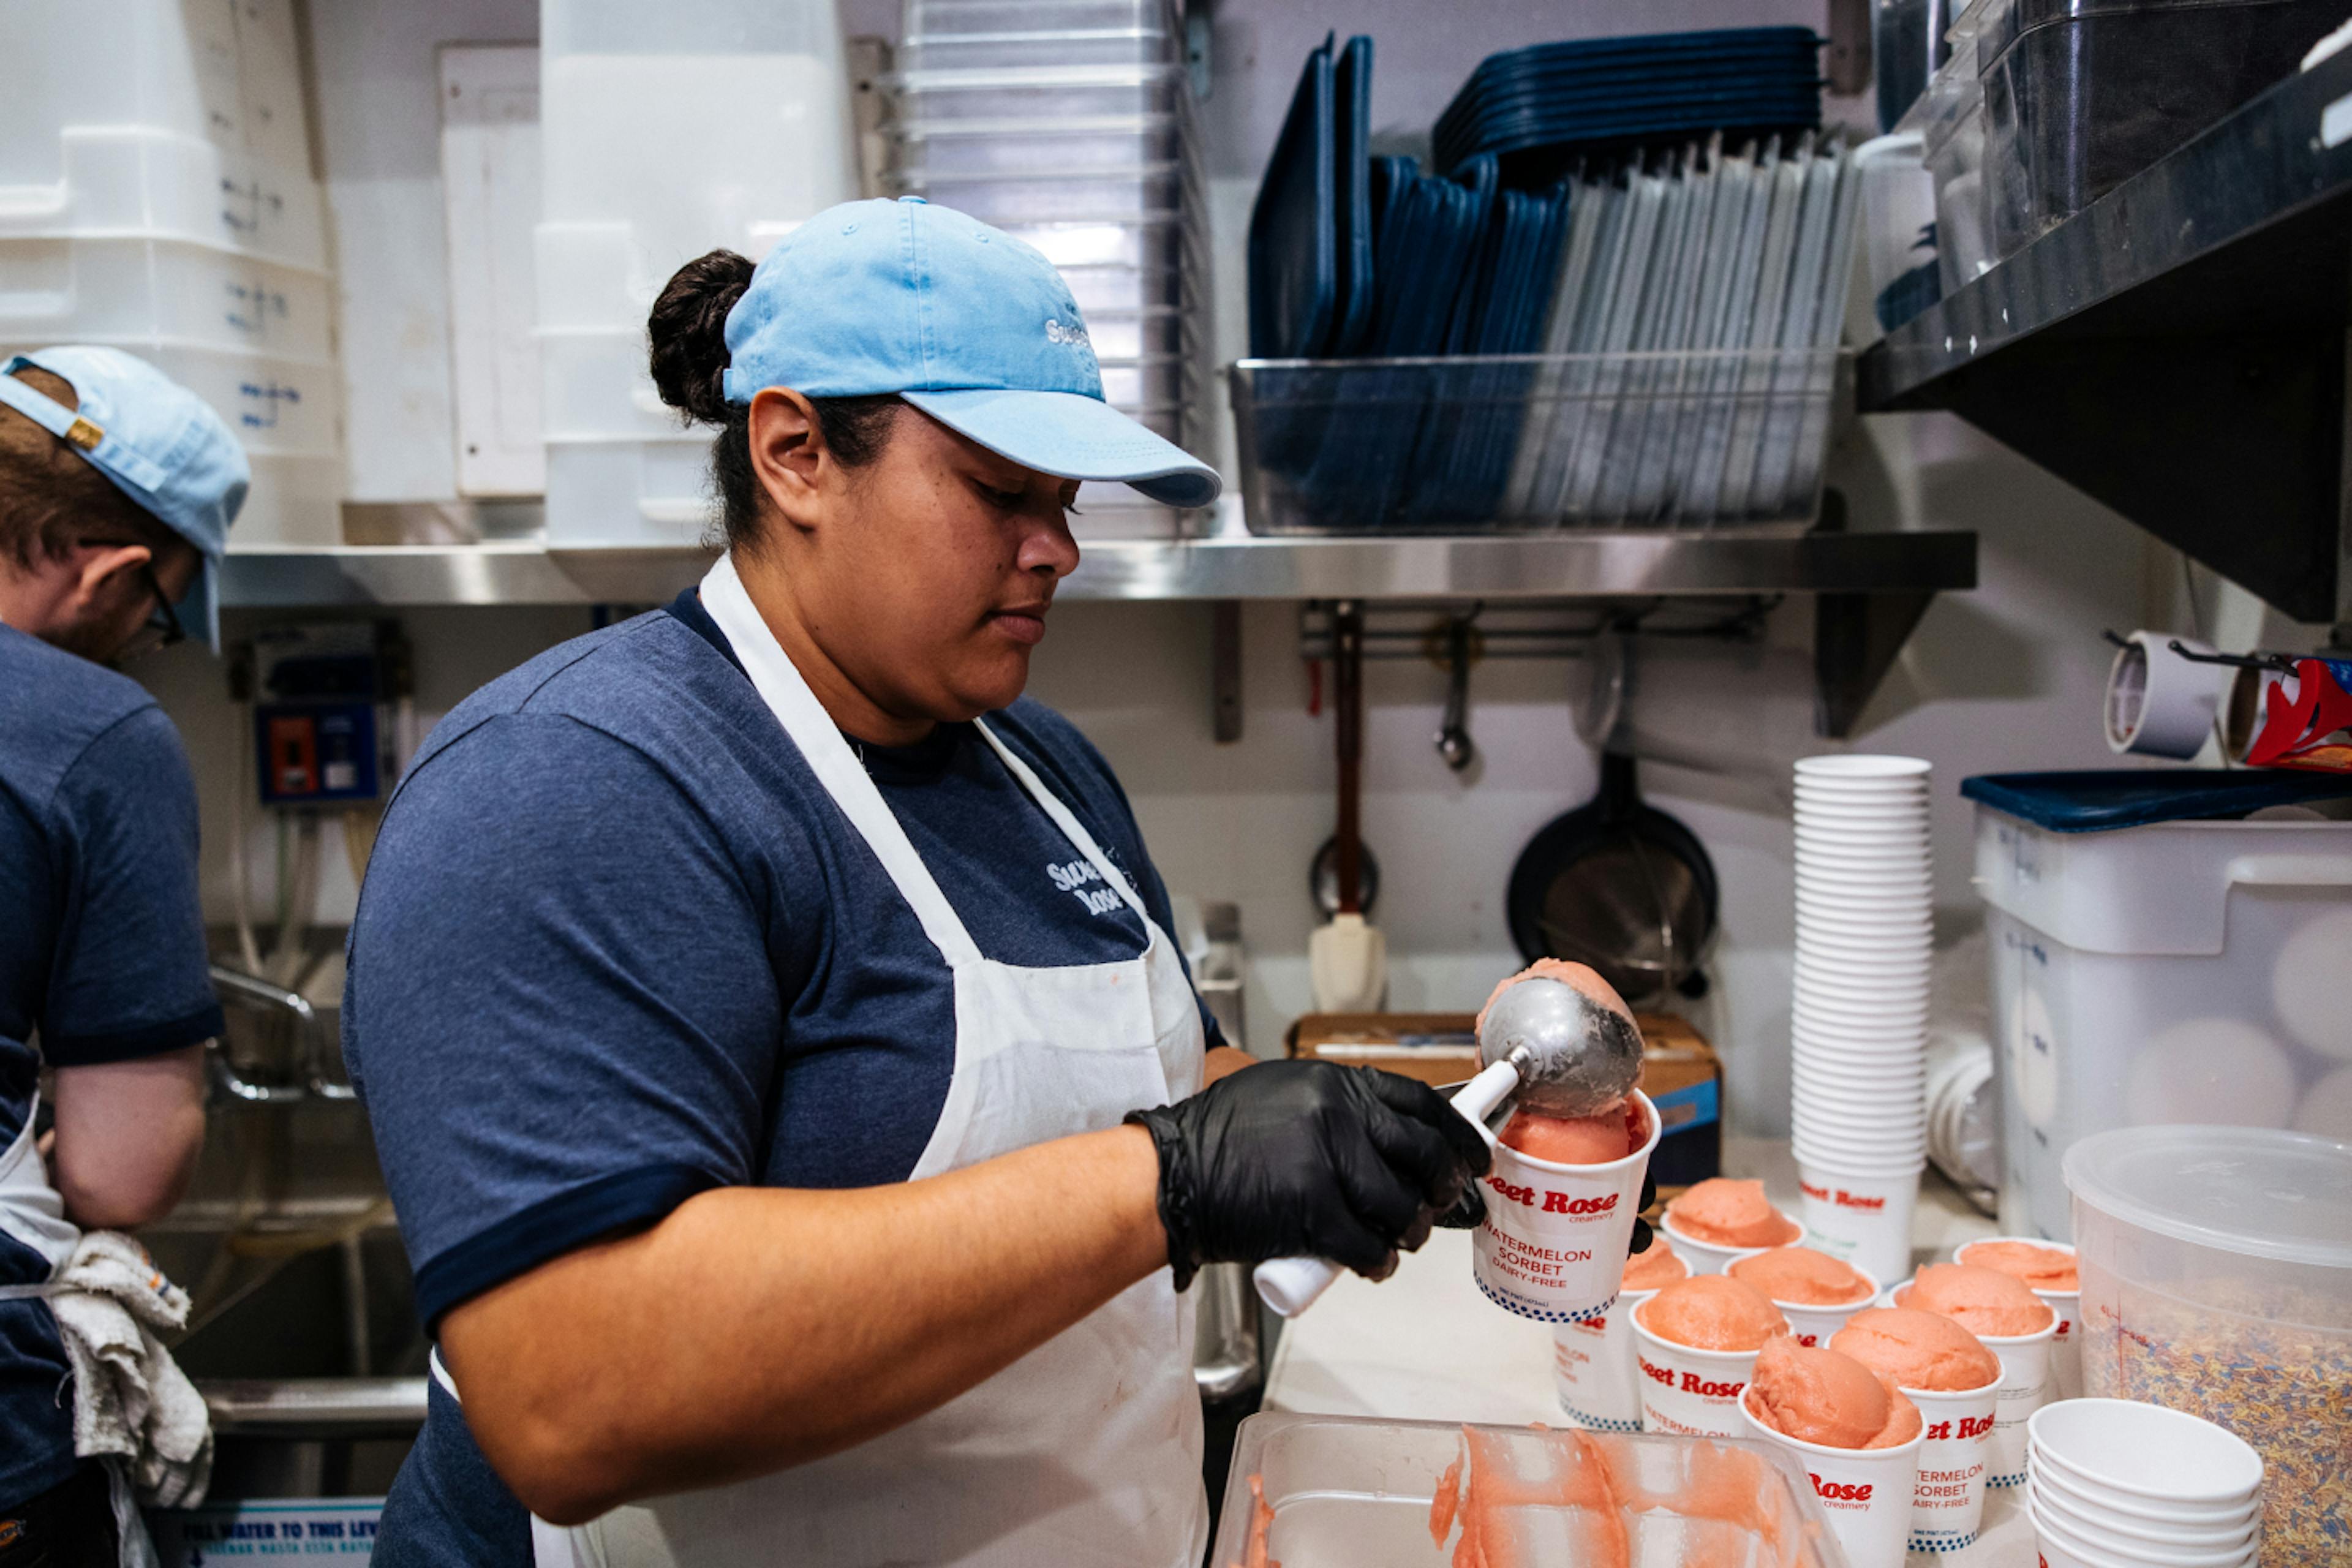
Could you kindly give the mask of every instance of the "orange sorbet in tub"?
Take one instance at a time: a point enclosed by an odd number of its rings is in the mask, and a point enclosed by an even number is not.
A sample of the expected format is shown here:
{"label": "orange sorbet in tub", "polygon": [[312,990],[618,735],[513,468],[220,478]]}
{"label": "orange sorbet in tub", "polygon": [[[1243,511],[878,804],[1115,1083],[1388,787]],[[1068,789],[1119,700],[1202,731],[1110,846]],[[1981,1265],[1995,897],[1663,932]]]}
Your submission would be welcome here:
{"label": "orange sorbet in tub", "polygon": [[1829,1347],[1890,1378],[1898,1387],[1941,1391],[1977,1389],[2000,1376],[2000,1360],[1970,1332],[1951,1319],[1926,1311],[1902,1308],[1882,1308],[1858,1311],[1831,1341]]}
{"label": "orange sorbet in tub", "polygon": [[1923,1267],[1912,1281],[1896,1292],[1899,1305],[1949,1318],[1976,1335],[2006,1338],[2034,1334],[2054,1322],[2054,1312],[2024,1282],[2009,1274],[1972,1264],[1943,1263]]}
{"label": "orange sorbet in tub", "polygon": [[1670,1284],[1636,1310],[1635,1322],[1661,1339],[1693,1349],[1736,1352],[1757,1352],[1770,1339],[1787,1333],[1787,1322],[1770,1300],[1754,1287],[1724,1276],[1701,1275]]}
{"label": "orange sorbet in tub", "polygon": [[1802,1227],[1780,1211],[1767,1199],[1761,1181],[1717,1177],[1699,1182],[1666,1205],[1663,1223],[1694,1268],[1702,1273],[1719,1273],[1736,1254],[1791,1245],[1803,1239]]}
{"label": "orange sorbet in tub", "polygon": [[1849,1265],[1826,1254],[1803,1247],[1783,1247],[1736,1259],[1726,1268],[1727,1275],[1756,1286],[1776,1303],[1833,1307],[1857,1305],[1875,1293],[1873,1281]]}
{"label": "orange sorbet in tub", "polygon": [[1783,1435],[1826,1447],[1856,1449],[1891,1448],[1909,1442],[1923,1430],[1919,1411],[1891,1382],[1849,1356],[1828,1349],[1802,1347],[1786,1336],[1768,1342],[1759,1355],[1753,1380],[1752,1398],[1760,1419]]}
{"label": "orange sorbet in tub", "polygon": [[2009,1275],[2035,1291],[2073,1292],[2080,1289],[2076,1258],[2071,1252],[2022,1241],[2002,1239],[1973,1243],[1959,1249],[1954,1260],[1959,1264],[1987,1268]]}

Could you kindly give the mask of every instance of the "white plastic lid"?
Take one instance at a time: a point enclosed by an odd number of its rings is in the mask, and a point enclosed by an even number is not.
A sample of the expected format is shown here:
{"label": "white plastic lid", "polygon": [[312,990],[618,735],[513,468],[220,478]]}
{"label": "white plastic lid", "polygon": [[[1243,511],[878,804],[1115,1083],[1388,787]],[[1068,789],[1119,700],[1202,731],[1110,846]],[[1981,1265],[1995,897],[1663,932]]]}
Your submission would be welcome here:
{"label": "white plastic lid", "polygon": [[2197,1246],[2301,1265],[2352,1269],[2352,1145],[2315,1136],[2267,1129],[2164,1125],[2116,1130],[2084,1138],[2069,1148],[2063,1162],[2063,1179],[2074,1196],[2105,1215],[2147,1230]]}

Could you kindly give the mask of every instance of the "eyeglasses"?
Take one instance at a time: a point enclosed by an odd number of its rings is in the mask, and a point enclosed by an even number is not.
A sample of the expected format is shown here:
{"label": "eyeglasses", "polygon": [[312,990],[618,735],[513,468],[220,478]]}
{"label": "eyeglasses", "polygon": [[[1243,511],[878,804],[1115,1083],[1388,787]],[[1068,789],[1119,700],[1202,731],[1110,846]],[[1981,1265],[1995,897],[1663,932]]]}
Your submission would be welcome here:
{"label": "eyeglasses", "polygon": [[[177,644],[186,637],[172,599],[166,593],[151,562],[142,563],[138,570],[153,601],[149,614],[135,635],[117,657],[121,658],[132,658]],[[133,541],[90,538],[75,542],[84,548],[121,548],[137,543]]]}

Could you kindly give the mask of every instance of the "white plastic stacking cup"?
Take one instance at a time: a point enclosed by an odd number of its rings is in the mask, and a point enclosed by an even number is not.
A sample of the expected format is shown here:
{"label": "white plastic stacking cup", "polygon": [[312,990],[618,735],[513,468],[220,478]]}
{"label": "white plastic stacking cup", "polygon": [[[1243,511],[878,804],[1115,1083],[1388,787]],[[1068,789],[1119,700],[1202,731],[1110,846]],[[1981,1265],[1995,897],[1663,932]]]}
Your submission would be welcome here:
{"label": "white plastic stacking cup", "polygon": [[1640,1148],[1615,1162],[1587,1165],[1566,1164],[1530,1157],[1486,1134],[1493,1150],[1493,1168],[1482,1181],[1486,1216],[1473,1234],[1475,1281],[1488,1299],[1519,1315],[1560,1324],[1600,1316],[1618,1297],[1648,1162],[1661,1137],[1661,1119],[1650,1100],[1637,1089],[1633,1095],[1649,1131]]}
{"label": "white plastic stacking cup", "polygon": [[[1732,1261],[1767,1250],[1771,1247],[1729,1247],[1699,1239],[1678,1228],[1670,1208],[1661,1217],[1660,1227],[1668,1237],[1676,1254],[1682,1258],[1694,1275],[1722,1274]],[[1796,1228],[1796,1234],[1786,1242],[1773,1242],[1772,1247],[1805,1244],[1806,1229],[1801,1222],[1784,1215]]]}
{"label": "white plastic stacking cup", "polygon": [[2048,1568],[2253,1568],[2259,1549],[2255,1543],[2238,1550],[2187,1551],[2158,1545],[2126,1547],[2119,1538],[2081,1534],[2030,1501],[2025,1510],[2033,1531],[2041,1563]]}
{"label": "white plastic stacking cup", "polygon": [[[1987,1485],[1998,1489],[2021,1486],[2027,1475],[2028,1421],[2049,1402],[2050,1360],[2056,1326],[2054,1312],[2051,1322],[2034,1333],[2011,1336],[1976,1334],[1980,1343],[1996,1354],[2003,1367],[1988,1461]],[[1890,1306],[1904,1307],[1911,1288],[1907,1280],[1885,1293]]]}
{"label": "white plastic stacking cup", "polygon": [[[1906,1274],[1910,1264],[1912,1225],[1922,1159],[1901,1158],[1898,1169],[1853,1170],[1850,1156],[1834,1164],[1807,1157],[1817,1152],[1801,1148],[1797,1154],[1805,1226],[1812,1246],[1882,1279]],[[1820,1154],[1835,1154],[1824,1148]]]}
{"label": "white plastic stacking cup", "polygon": [[[2083,1390],[2079,1336],[2076,1326],[2080,1317],[2080,1291],[2034,1289],[2034,1294],[2059,1316],[2052,1351],[2052,1401],[2080,1397]],[[2073,1245],[2034,1237],[1998,1237],[1967,1243],[1954,1249],[1953,1261],[1966,1263],[1966,1252],[1986,1240],[2013,1241],[2073,1257],[2076,1254]]]}
{"label": "white plastic stacking cup", "polygon": [[1877,1449],[1837,1448],[1789,1436],[1761,1419],[1750,1394],[1740,1401],[1741,1433],[1775,1445],[1795,1455],[1807,1471],[1821,1507],[1852,1568],[1900,1568],[1905,1560],[1921,1436],[1899,1446]]}
{"label": "white plastic stacking cup", "polygon": [[2049,1405],[2028,1418],[2035,1466],[2090,1492],[2158,1510],[2179,1523],[2210,1524],[2218,1514],[2226,1519],[2258,1499],[2263,1470],[2261,1454],[2226,1428],[2185,1412],[2133,1401],[2086,1398]]}
{"label": "white plastic stacking cup", "polygon": [[2215,1529],[2196,1529],[2120,1516],[2108,1510],[2083,1504],[2053,1484],[2044,1471],[2030,1470],[2026,1491],[2029,1508],[2042,1513],[2070,1531],[2096,1543],[2110,1544],[2113,1550],[2137,1552],[2154,1547],[2192,1552],[2245,1553],[2256,1545],[2260,1513],[2249,1514],[2237,1522]]}
{"label": "white plastic stacking cup", "polygon": [[1601,1431],[1632,1433],[1642,1431],[1642,1410],[1631,1312],[1657,1294],[1656,1289],[1621,1292],[1615,1304],[1599,1317],[1554,1326],[1554,1376],[1556,1395],[1563,1415],[1580,1426]]}
{"label": "white plastic stacking cup", "polygon": [[1997,1376],[1978,1389],[1956,1392],[1906,1388],[1902,1390],[1921,1411],[1924,1429],[1909,1536],[1911,1551],[1954,1552],[1974,1542],[1981,1522],[2000,1378]]}
{"label": "white plastic stacking cup", "polygon": [[1680,1345],[1650,1331],[1638,1311],[1628,1315],[1635,1335],[1636,1369],[1644,1432],[1717,1437],[1745,1435],[1738,1402],[1752,1377],[1759,1352],[1712,1351]]}
{"label": "white plastic stacking cup", "polygon": [[2029,1445],[2029,1484],[2066,1512],[2092,1521],[2102,1527],[2152,1533],[2167,1539],[2179,1538],[2183,1545],[2224,1546],[2259,1525],[2263,1507],[2259,1492],[2233,1507],[2221,1508],[2206,1504],[2185,1504],[2122,1496],[2063,1472]]}

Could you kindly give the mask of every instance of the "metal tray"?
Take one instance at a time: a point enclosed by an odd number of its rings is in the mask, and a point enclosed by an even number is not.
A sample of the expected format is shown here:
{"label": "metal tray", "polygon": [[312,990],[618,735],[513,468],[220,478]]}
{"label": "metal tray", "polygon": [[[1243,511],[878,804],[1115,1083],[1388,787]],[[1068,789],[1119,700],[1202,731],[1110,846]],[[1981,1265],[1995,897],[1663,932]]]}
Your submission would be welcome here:
{"label": "metal tray", "polygon": [[[1746,1523],[1684,1514],[1665,1506],[1622,1509],[1631,1568],[1675,1568],[1690,1560],[1741,1568],[1849,1568],[1801,1468],[1785,1452],[1754,1441],[1549,1431],[1541,1428],[1262,1413],[1241,1424],[1211,1563],[1249,1563],[1254,1506],[1250,1479],[1258,1478],[1273,1514],[1263,1559],[1298,1568],[1343,1563],[1349,1568],[1444,1568],[1453,1543],[1433,1544],[1429,1528],[1435,1481],[1462,1452],[1465,1429],[1498,1444],[1523,1472],[1536,1475],[1559,1463],[1561,1445],[1594,1445],[1622,1496],[1631,1489],[1654,1499],[1689,1494],[1690,1482],[1713,1473],[1718,1500],[1727,1500],[1718,1467],[1739,1466],[1756,1477],[1755,1507]],[[1596,1560],[1579,1546],[1591,1538],[1595,1509],[1530,1505],[1493,1510],[1494,1528],[1508,1531],[1526,1568],[1571,1568]]]}

